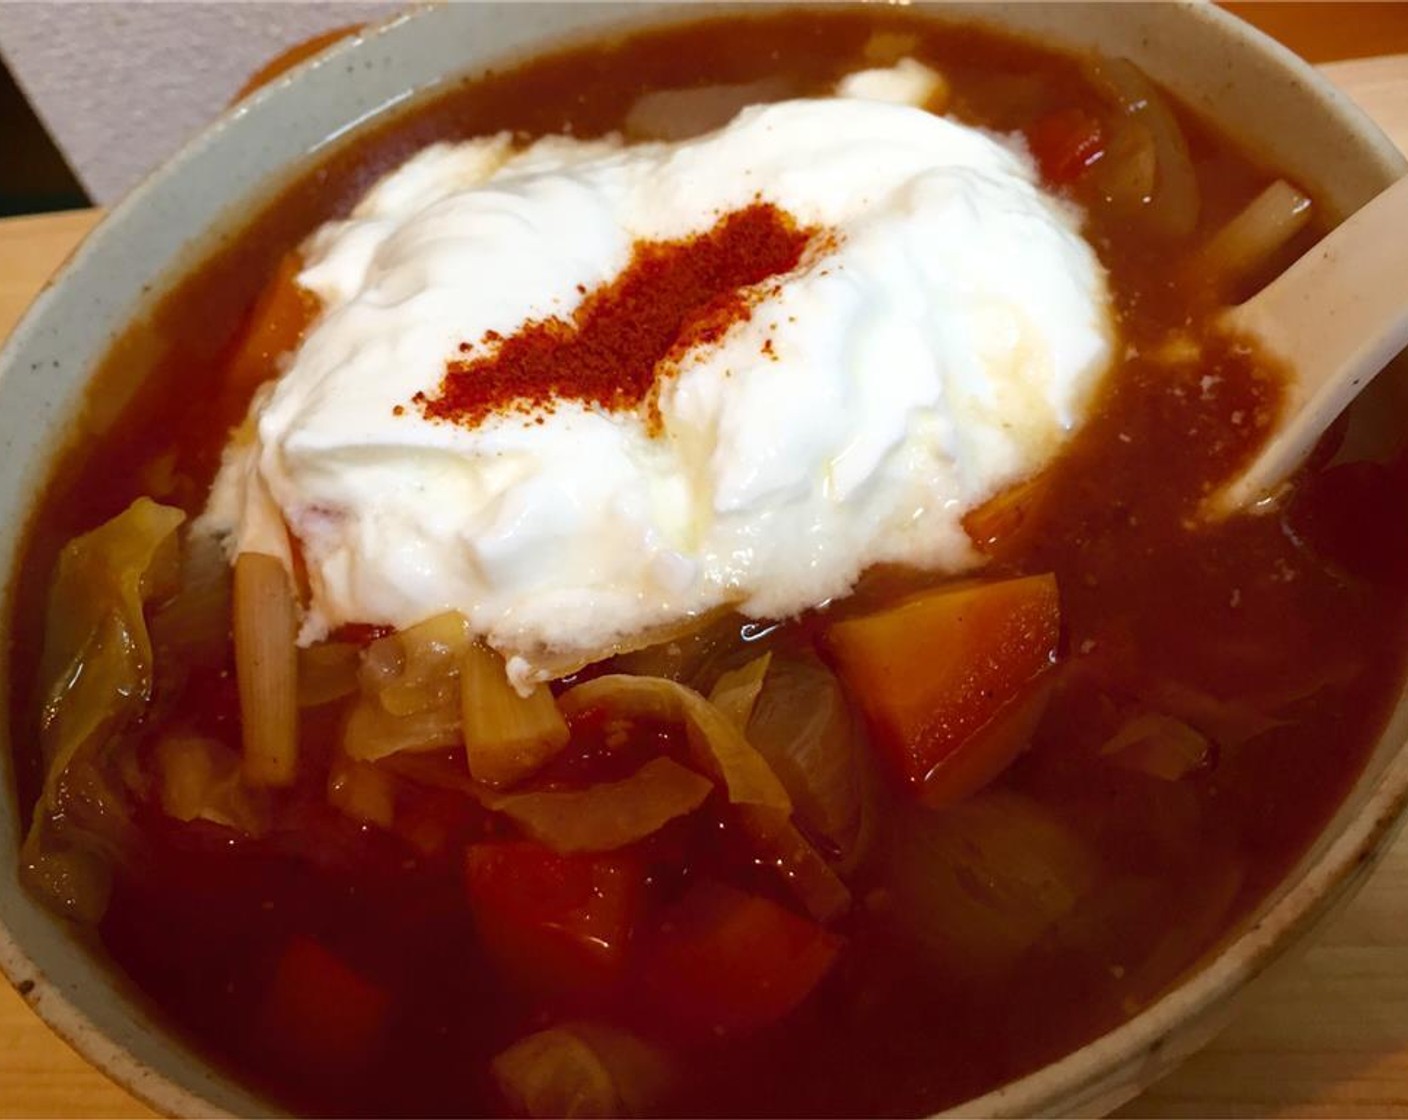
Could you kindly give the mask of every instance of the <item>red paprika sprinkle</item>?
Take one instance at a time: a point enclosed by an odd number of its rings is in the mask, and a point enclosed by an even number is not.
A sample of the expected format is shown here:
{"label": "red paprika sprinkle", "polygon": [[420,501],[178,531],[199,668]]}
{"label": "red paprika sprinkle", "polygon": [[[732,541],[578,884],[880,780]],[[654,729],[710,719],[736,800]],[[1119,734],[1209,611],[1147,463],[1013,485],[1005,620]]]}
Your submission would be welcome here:
{"label": "red paprika sprinkle", "polygon": [[461,343],[459,356],[451,359],[435,395],[417,394],[413,401],[427,418],[474,426],[494,412],[547,413],[558,400],[572,400],[618,412],[646,405],[651,429],[659,429],[655,393],[659,377],[670,375],[677,360],[692,348],[719,341],[732,325],[751,315],[749,295],[740,290],[795,269],[815,231],[799,229],[791,216],[772,204],[759,202],[724,216],[707,232],[679,240],[637,243],[628,266],[614,281],[588,294],[568,322],[561,318],[528,321],[512,338],[488,331],[477,347]]}

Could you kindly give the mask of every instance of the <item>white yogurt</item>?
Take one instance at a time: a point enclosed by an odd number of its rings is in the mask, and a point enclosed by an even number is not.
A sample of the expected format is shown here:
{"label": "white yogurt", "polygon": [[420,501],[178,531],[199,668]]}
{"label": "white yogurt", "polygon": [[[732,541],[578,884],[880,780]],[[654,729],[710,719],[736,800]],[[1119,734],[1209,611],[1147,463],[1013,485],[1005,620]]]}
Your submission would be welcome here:
{"label": "white yogurt", "polygon": [[[1068,206],[1043,193],[1022,147],[904,104],[832,97],[750,108],[717,133],[670,145],[548,138],[516,152],[505,135],[428,148],[376,185],[347,220],[326,225],[309,242],[302,280],[325,308],[280,380],[255,403],[256,439],[230,450],[204,521],[241,549],[287,555],[284,524],[299,541],[312,587],[303,640],[352,621],[403,627],[453,607],[506,656],[519,684],[556,673],[725,604],[752,616],[783,617],[847,592],[865,569],[883,560],[957,573],[978,563],[959,522],[964,512],[1044,465],[1078,422],[1112,351],[1111,309],[1104,274]],[[514,334],[528,321],[564,317],[626,267],[636,242],[684,239],[760,199],[787,211],[799,225],[829,230],[834,247],[810,253],[717,342],[691,351],[660,379],[661,432],[652,435],[641,415],[561,402],[537,424],[519,412],[496,414],[474,427],[427,420],[411,402],[418,392],[434,396],[461,343]]]}

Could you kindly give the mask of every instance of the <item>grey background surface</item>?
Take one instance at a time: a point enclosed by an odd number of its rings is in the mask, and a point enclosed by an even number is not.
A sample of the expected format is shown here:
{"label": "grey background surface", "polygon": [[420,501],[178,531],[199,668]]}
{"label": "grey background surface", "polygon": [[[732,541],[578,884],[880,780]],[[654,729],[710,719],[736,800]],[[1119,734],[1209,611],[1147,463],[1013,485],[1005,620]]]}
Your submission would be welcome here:
{"label": "grey background surface", "polygon": [[[284,49],[334,27],[383,19],[409,6],[401,0],[0,0],[0,56],[94,202],[110,205],[227,105],[251,74]],[[0,175],[6,160],[21,158],[0,128]]]}

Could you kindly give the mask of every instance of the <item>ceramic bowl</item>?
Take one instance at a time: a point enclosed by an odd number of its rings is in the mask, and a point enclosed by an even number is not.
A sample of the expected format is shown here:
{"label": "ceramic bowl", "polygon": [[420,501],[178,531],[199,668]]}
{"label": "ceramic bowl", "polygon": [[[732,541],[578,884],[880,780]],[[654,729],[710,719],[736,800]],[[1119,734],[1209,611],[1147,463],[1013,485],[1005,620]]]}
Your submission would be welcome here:
{"label": "ceramic bowl", "polygon": [[[296,69],[225,115],[115,209],[37,300],[0,357],[0,585],[10,585],[16,550],[51,453],[74,416],[86,377],[120,327],[135,317],[218,229],[231,227],[290,173],[360,125],[449,80],[604,30],[692,17],[690,6],[667,4],[458,4],[417,12],[348,40]],[[1344,217],[1404,172],[1404,160],[1370,121],[1307,65],[1262,35],[1217,9],[1199,4],[995,4],[948,7],[938,14],[1014,30],[1052,45],[1129,56],[1262,160],[1314,189],[1335,217]],[[1408,702],[1400,702],[1360,781],[1306,858],[1225,947],[1167,996],[1118,1029],[1049,1066],[955,1110],[967,1115],[1094,1114],[1113,1109],[1207,1040],[1229,1015],[1235,999],[1361,879],[1392,834],[1408,794]],[[37,1012],[74,1047],[124,1087],[165,1113],[268,1115],[270,1105],[217,1071],[151,1018],[129,987],[21,890],[17,878],[18,815],[12,795],[0,796],[0,965]],[[1366,413],[1397,423],[1408,414],[1403,376],[1393,372],[1378,382]],[[0,767],[11,768],[8,714],[0,710]],[[9,641],[0,641],[0,680],[9,681]]]}

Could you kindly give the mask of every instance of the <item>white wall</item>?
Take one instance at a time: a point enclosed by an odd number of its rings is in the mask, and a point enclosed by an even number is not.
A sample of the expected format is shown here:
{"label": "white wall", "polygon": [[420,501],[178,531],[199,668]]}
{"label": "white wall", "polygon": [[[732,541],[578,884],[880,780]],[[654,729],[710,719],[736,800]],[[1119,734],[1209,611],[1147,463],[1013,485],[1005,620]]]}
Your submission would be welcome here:
{"label": "white wall", "polygon": [[[328,29],[385,18],[407,6],[403,0],[216,0],[57,2],[53,0],[0,0],[0,54],[91,196],[102,205],[112,203],[225,107],[251,74],[280,51]],[[7,157],[0,132],[0,163]]]}

